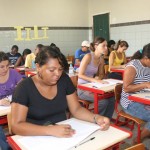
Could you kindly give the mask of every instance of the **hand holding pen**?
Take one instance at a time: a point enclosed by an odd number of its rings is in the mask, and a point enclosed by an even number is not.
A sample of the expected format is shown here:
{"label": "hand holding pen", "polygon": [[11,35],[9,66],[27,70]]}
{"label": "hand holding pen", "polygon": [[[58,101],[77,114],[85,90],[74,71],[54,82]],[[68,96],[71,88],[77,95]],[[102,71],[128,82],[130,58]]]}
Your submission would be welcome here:
{"label": "hand holding pen", "polygon": [[50,129],[51,135],[58,137],[68,138],[73,136],[75,134],[75,130],[73,129],[72,128],[69,124],[64,124],[58,125],[60,124],[56,124],[51,126],[46,126],[52,129]]}

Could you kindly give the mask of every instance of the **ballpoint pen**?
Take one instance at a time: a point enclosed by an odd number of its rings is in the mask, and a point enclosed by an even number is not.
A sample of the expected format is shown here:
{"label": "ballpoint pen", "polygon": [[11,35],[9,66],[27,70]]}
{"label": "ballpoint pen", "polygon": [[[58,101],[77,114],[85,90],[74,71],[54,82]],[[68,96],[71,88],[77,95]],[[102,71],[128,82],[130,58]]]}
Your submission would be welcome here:
{"label": "ballpoint pen", "polygon": [[75,148],[76,148],[81,145],[86,143],[96,138],[94,137],[93,137],[89,139],[76,145]]}

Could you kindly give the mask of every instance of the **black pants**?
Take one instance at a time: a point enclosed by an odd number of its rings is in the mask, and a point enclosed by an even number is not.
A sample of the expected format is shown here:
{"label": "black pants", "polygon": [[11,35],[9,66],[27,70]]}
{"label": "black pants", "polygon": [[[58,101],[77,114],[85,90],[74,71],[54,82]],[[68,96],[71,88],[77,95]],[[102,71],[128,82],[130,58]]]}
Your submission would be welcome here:
{"label": "black pants", "polygon": [[121,80],[122,80],[122,75],[118,73],[114,72],[112,72],[108,74],[108,78],[116,79]]}

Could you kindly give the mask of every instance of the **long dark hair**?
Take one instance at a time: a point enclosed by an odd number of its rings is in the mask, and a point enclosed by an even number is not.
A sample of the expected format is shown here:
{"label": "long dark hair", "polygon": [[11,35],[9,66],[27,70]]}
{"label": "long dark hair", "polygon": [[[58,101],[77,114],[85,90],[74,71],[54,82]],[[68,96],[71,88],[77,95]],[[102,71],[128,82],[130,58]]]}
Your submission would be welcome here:
{"label": "long dark hair", "polygon": [[48,62],[49,58],[56,58],[59,62],[59,64],[63,67],[65,72],[67,72],[69,68],[68,62],[67,61],[64,55],[55,48],[57,47],[43,46],[41,52],[38,53],[35,59],[35,63],[37,63],[41,66],[42,66]]}
{"label": "long dark hair", "polygon": [[133,57],[132,55],[131,60],[136,59],[141,59],[145,57],[145,56],[150,59],[150,43],[146,45],[142,48],[144,49],[139,50],[133,54]]}

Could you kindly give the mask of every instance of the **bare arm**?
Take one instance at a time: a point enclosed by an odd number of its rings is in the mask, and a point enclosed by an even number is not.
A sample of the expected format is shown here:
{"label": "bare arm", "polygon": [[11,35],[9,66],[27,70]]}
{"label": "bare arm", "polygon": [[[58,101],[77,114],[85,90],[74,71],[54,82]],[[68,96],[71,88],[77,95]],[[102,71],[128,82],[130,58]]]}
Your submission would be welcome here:
{"label": "bare arm", "polygon": [[[67,95],[67,99],[68,105],[70,111],[73,116],[74,117],[78,119],[90,122],[95,123],[95,119],[94,121],[95,114],[94,114],[83,107],[82,108],[78,101],[78,98],[76,93],[74,93],[70,95]],[[108,118],[106,117],[101,116],[97,114],[96,117],[96,123],[100,125],[102,128],[100,129],[104,130],[108,129],[110,123]]]}
{"label": "bare arm", "polygon": [[80,65],[80,60],[79,59],[75,59],[75,65],[81,66]]}
{"label": "bare arm", "polygon": [[13,133],[20,135],[30,135],[34,136],[39,135],[51,135],[59,137],[70,137],[74,134],[74,130],[72,129],[70,125],[53,125],[47,126],[32,124],[33,123],[26,122],[28,110],[28,107],[25,106],[17,103],[12,103],[11,110],[12,116],[11,121],[12,129]]}
{"label": "bare arm", "polygon": [[124,64],[127,64],[126,54],[124,52]]}
{"label": "bare arm", "polygon": [[124,87],[124,91],[130,93],[130,92],[134,92],[139,91],[145,88],[150,88],[150,83],[147,82],[139,84],[133,84],[136,74],[136,72],[135,68],[131,67],[133,66],[129,66],[125,69],[123,81]]}
{"label": "bare arm", "polygon": [[89,63],[90,63],[91,59],[91,54],[86,54],[83,58],[81,63],[80,66],[80,71],[79,69],[78,77],[84,80],[91,82],[98,82],[99,80],[95,78],[86,76],[85,73],[86,70]]}
{"label": "bare arm", "polygon": [[14,68],[18,67],[18,65],[19,67],[22,61],[22,56],[20,56],[16,62],[14,66]]}
{"label": "bare arm", "polygon": [[114,52],[111,52],[109,58],[109,65],[110,69],[116,69],[125,68],[125,65],[120,65],[116,66],[112,65],[114,64],[115,56]]}

